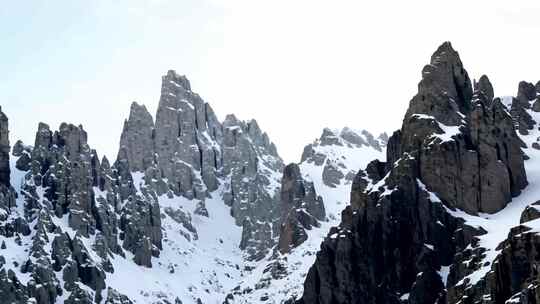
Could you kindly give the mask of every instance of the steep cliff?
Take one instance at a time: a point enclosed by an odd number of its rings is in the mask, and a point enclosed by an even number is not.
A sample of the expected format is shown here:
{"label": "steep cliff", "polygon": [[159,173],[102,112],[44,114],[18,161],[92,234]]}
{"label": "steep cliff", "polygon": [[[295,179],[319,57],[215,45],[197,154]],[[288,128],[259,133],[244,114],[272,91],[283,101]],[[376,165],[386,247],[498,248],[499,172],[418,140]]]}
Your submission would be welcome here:
{"label": "steep cliff", "polygon": [[[504,278],[493,271],[502,264],[495,260],[499,252],[497,245],[503,241],[512,226],[518,224],[521,211],[535,194],[527,184],[527,174],[532,173],[536,183],[536,172],[531,170],[526,173],[521,141],[515,130],[516,116],[512,117],[501,99],[493,97],[493,89],[487,77],[482,76],[473,88],[457,54],[448,42],[439,47],[423,71],[417,94],[411,101],[401,129],[389,139],[386,164],[374,160],[365,170],[358,173],[352,186],[351,205],[344,210],[340,227],[333,228],[321,246],[315,263],[308,273],[301,303],[478,303],[503,303],[511,297],[497,290]],[[517,279],[517,285],[523,286],[525,280]],[[536,152],[527,152],[533,160]]]}
{"label": "steep cliff", "polygon": [[356,130],[346,127],[340,130],[324,129],[320,137],[305,147],[300,164],[289,164],[284,171],[281,189],[281,221],[280,241],[271,254],[253,266],[253,270],[245,275],[239,283],[226,298],[226,303],[283,303],[302,294],[304,281],[309,268],[313,263],[321,242],[331,227],[339,224],[340,219],[339,215],[349,202],[351,185],[357,170],[364,168],[374,157],[384,162],[385,156],[384,152],[388,138],[384,133],[377,137],[364,130]]}
{"label": "steep cliff", "polygon": [[195,201],[204,211],[206,198],[220,196],[231,209],[231,214],[243,230],[240,246],[254,261],[263,258],[277,241],[279,216],[279,185],[283,163],[274,145],[260,128],[255,120],[247,122],[238,120],[234,115],[228,115],[223,123],[219,122],[210,105],[204,102],[199,95],[191,91],[189,80],[173,71],[169,71],[162,79],[161,95],[154,124],[151,116],[144,106],[132,103],[129,119],[125,122],[121,138],[119,155],[125,154],[132,172],[139,176],[144,176],[144,184],[148,185],[160,196],[176,197],[180,196]]}
{"label": "steep cliff", "polygon": [[[88,145],[88,136],[83,127],[63,122],[55,132],[45,123],[39,124],[34,145],[30,147],[19,141],[14,145],[11,159],[7,116],[0,112],[0,205],[3,211],[0,219],[1,247],[0,295],[16,303],[132,303],[213,302],[221,300],[250,269],[248,265],[266,256],[277,245],[280,228],[280,185],[283,163],[274,145],[254,120],[244,122],[230,115],[221,124],[208,104],[192,91],[188,79],[170,70],[162,79],[162,91],[155,121],[144,105],[133,103],[123,128],[116,160],[112,164]],[[145,284],[132,284],[135,276]]]}

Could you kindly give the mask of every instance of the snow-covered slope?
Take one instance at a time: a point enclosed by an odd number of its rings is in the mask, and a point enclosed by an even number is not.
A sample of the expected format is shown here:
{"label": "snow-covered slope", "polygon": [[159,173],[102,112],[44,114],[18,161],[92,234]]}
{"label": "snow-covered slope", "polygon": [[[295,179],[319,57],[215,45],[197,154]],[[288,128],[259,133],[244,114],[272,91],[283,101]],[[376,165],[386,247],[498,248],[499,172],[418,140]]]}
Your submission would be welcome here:
{"label": "snow-covered slope", "polygon": [[0,254],[5,258],[0,273],[0,295],[16,303],[31,301],[38,303],[123,302],[147,303],[222,303],[226,296],[250,270],[246,263],[255,263],[273,247],[277,239],[279,196],[279,187],[283,164],[274,145],[254,120],[244,122],[229,114],[224,122],[219,122],[208,104],[192,91],[188,79],[170,70],[162,79],[162,94],[155,122],[144,106],[133,103],[122,133],[117,160],[112,164],[88,146],[87,135],[82,126],[63,123],[56,132],[43,123],[39,124],[34,147],[17,142],[10,153],[7,135],[7,118],[1,120],[2,150],[2,165],[10,168],[10,181],[3,181],[0,196],[0,233],[3,244]]}
{"label": "snow-covered slope", "polygon": [[376,138],[364,131],[325,129],[321,137],[305,148],[297,177],[307,183],[311,194],[318,193],[324,204],[302,243],[285,254],[281,254],[278,243],[282,237],[285,209],[281,190],[284,165],[274,145],[254,120],[244,122],[229,114],[223,122],[218,121],[211,107],[192,91],[188,79],[170,70],[163,78],[160,102],[155,120],[143,105],[133,103],[123,128],[117,160],[112,164],[89,146],[87,133],[82,126],[64,123],[55,131],[44,123],[39,123],[34,146],[17,141],[9,152],[7,117],[1,120],[0,166],[10,167],[9,181],[0,180],[0,257],[0,294],[7,302],[44,304],[55,303],[192,303],[221,304],[225,301],[281,303],[301,294],[303,281],[323,238],[338,221],[341,210],[348,204],[351,183],[357,171],[375,158],[384,159],[387,136]]}
{"label": "snow-covered slope", "polygon": [[306,241],[285,255],[276,250],[265,259],[256,265],[252,272],[242,281],[229,298],[229,303],[281,303],[298,297],[302,294],[304,282],[307,272],[315,260],[316,255],[322,241],[328,233],[330,228],[339,224],[341,212],[349,202],[352,181],[358,170],[364,169],[367,164],[374,159],[385,160],[385,150],[387,138],[384,133],[376,139],[367,131],[344,128],[340,130],[325,129],[321,137],[305,148],[299,166],[305,180],[313,182],[317,194],[322,197],[326,214],[326,220],[321,222],[320,227],[314,227],[308,231],[308,237]]}
{"label": "snow-covered slope", "polygon": [[[288,254],[282,255],[273,249],[264,260],[254,261],[239,247],[242,236],[242,227],[237,225],[231,214],[231,207],[226,205],[222,198],[227,191],[227,180],[220,182],[221,187],[209,193],[204,203],[206,213],[198,211],[200,201],[174,195],[161,194],[156,197],[161,211],[162,248],[158,257],[151,257],[151,267],[143,267],[133,262],[134,254],[124,250],[124,256],[111,253],[107,261],[114,271],[106,273],[104,282],[109,290],[103,296],[118,294],[125,295],[135,303],[165,303],[176,300],[186,303],[221,303],[232,294],[239,303],[281,303],[302,293],[302,284],[308,269],[313,262],[320,243],[331,227],[338,224],[340,211],[347,205],[352,178],[358,170],[375,158],[384,160],[385,138],[374,140],[369,133],[354,132],[346,128],[340,131],[325,130],[320,138],[306,148],[300,167],[304,178],[314,183],[317,193],[322,196],[327,216],[320,226],[309,231],[308,240]],[[4,250],[2,254],[6,260],[5,269],[13,271],[22,284],[28,285],[34,276],[26,271],[21,271],[19,265],[25,264],[28,257],[27,248],[36,240],[36,231],[19,238],[2,238],[8,250]],[[30,158],[33,147],[18,144],[20,153],[10,158],[11,182],[17,193],[17,207],[11,210],[10,219],[24,218],[28,195],[27,190],[30,182],[34,187],[30,172],[18,169],[17,163],[24,156]],[[45,254],[54,256],[52,242],[60,232],[66,233],[73,239],[81,240],[89,255],[87,260],[103,271],[105,261],[94,249],[96,245],[96,236],[83,237],[69,225],[68,215],[58,218],[50,216],[57,232],[49,233],[44,246]],[[145,174],[141,172],[131,172],[133,185],[138,196],[153,189],[145,181]],[[47,187],[37,186],[34,198],[42,210],[47,209],[48,200],[45,195]],[[329,167],[338,171],[338,181],[322,178]],[[94,186],[94,192],[97,200],[104,199],[113,194]],[[93,299],[97,291],[82,283],[76,284]],[[69,301],[71,291],[57,297],[57,302]],[[67,284],[62,275],[57,275],[59,287]],[[30,223],[31,231],[39,230],[37,223]],[[359,142],[351,139],[352,135],[365,139]],[[239,296],[235,290],[249,291]]]}
{"label": "snow-covered slope", "polygon": [[305,281],[301,303],[341,304],[358,303],[447,303],[452,304],[475,303],[537,303],[540,294],[539,259],[539,191],[540,145],[539,140],[540,84],[520,82],[517,97],[494,98],[494,90],[486,75],[471,82],[458,54],[446,41],[434,53],[429,64],[424,67],[417,94],[411,100],[400,130],[395,131],[389,140],[386,163],[370,163],[365,173],[353,182],[351,204],[343,213],[340,225],[325,238]]}
{"label": "snow-covered slope", "polygon": [[[146,269],[132,262],[132,253],[126,252],[126,256],[112,255],[110,260],[115,271],[107,274],[105,282],[107,286],[129,297],[134,303],[163,303],[177,299],[185,303],[196,303],[197,299],[202,299],[204,303],[221,303],[226,295],[244,274],[245,256],[239,246],[242,230],[230,215],[230,207],[226,206],[221,198],[222,189],[217,189],[206,202],[208,216],[200,215],[196,213],[197,201],[179,197],[168,198],[165,194],[158,198],[162,216],[161,224],[163,235],[163,248],[158,258],[152,258],[152,267]],[[16,238],[1,238],[9,249],[1,252],[6,260],[5,269],[13,270],[22,284],[28,284],[32,277],[29,273],[22,273],[17,265],[23,265],[28,258],[27,246],[31,244],[35,234],[21,237],[20,247]],[[11,181],[18,193],[17,209],[12,209],[11,218],[18,218],[24,215],[24,196],[21,188],[26,172],[17,169],[15,165],[19,157],[13,157],[11,161]],[[54,223],[61,231],[66,232],[75,237],[76,233],[69,225],[66,216],[60,219],[52,217]],[[81,238],[93,260],[98,263],[103,260],[92,249],[95,243],[95,237]],[[178,210],[189,217],[193,229],[189,230],[173,216]],[[138,189],[144,182],[140,179],[135,178],[135,184]],[[38,201],[44,201],[44,190],[40,190]],[[65,295],[56,301],[61,304],[68,297]],[[52,251],[51,244],[47,244],[45,250]],[[54,234],[49,234],[52,242]],[[87,289],[92,295],[95,291]],[[96,195],[107,195],[102,192]],[[59,276],[60,284],[64,283]]]}
{"label": "snow-covered slope", "polygon": [[[480,267],[462,279],[457,285],[471,286],[476,284],[490,272],[493,264],[503,249],[500,244],[507,239],[510,233],[511,229],[519,225],[523,211],[532,204],[540,200],[540,150],[534,147],[540,138],[540,112],[533,111],[530,107],[523,110],[530,116],[537,126],[525,132],[529,134],[518,133],[520,137],[526,145],[523,149],[527,158],[524,163],[527,175],[528,184],[519,196],[513,198],[511,202],[502,210],[493,214],[479,214],[478,216],[470,215],[460,210],[453,211],[448,209],[449,213],[456,217],[463,218],[467,225],[474,227],[480,227],[486,231],[485,234],[478,236],[479,240],[478,246],[485,249],[480,260],[476,262]],[[534,220],[523,224],[540,231],[540,220]],[[512,106],[513,97],[503,97],[502,102],[510,109]],[[440,201],[432,192],[433,201]]]}

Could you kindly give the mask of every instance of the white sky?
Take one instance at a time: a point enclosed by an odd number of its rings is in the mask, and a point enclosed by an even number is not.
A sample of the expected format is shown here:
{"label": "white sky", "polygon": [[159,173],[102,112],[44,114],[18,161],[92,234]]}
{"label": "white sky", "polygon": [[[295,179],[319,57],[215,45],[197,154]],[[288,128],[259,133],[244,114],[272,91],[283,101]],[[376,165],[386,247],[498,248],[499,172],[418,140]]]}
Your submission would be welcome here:
{"label": "white sky", "polygon": [[169,68],[188,76],[195,91],[211,104],[221,120],[230,112],[245,120],[255,118],[275,143],[286,162],[298,161],[304,146],[320,135],[323,127],[349,127],[369,130],[375,133],[397,129],[410,99],[415,94],[422,67],[439,44],[449,39],[458,51],[472,78],[487,73],[495,87],[496,95],[515,95],[519,80],[537,81],[540,77],[539,29],[540,1],[306,1],[281,0],[117,1],[7,1],[0,6],[0,104],[10,119],[12,140],[21,139],[32,145],[39,120],[46,122],[56,129],[61,121],[83,124],[89,135],[90,144],[102,154],[115,158],[123,120],[127,117],[131,101],[136,100],[145,104],[154,115],[159,98],[161,77]]}

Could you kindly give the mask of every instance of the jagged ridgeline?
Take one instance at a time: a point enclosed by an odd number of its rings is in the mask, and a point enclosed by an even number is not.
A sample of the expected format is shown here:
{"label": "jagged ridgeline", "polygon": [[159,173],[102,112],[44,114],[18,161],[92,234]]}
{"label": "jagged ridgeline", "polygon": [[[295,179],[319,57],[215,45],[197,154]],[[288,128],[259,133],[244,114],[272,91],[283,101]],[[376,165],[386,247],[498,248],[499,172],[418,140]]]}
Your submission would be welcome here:
{"label": "jagged ridgeline", "polygon": [[[243,270],[241,260],[256,261],[267,255],[278,242],[280,227],[280,187],[283,164],[274,145],[254,120],[245,123],[230,115],[221,124],[209,105],[193,92],[187,79],[170,70],[162,79],[161,95],[155,122],[144,106],[134,103],[124,124],[117,160],[112,164],[89,146],[82,126],[63,123],[57,131],[52,131],[48,125],[40,122],[33,147],[17,141],[9,156],[8,120],[4,113],[0,114],[0,232],[2,239],[0,254],[0,298],[3,303],[130,303],[133,299],[150,303],[170,303],[187,297],[199,301],[194,295],[216,293],[219,298],[226,280],[234,280]],[[184,290],[174,295],[159,290],[175,291],[174,278],[168,279],[160,272],[173,273],[184,266],[174,256],[200,255],[198,259],[191,259],[194,264],[207,258],[219,265],[213,273],[196,273],[192,280],[215,285],[202,290],[186,281]],[[189,242],[200,237],[193,219],[194,214],[199,222],[208,217],[216,218],[214,234],[204,231],[216,239],[202,241],[211,249],[198,251]],[[223,246],[241,249],[235,257],[218,257]],[[149,267],[148,274],[155,280],[138,282],[134,276],[145,267]],[[221,226],[228,221],[222,214],[210,214],[214,210],[227,210],[232,221],[229,228]],[[227,234],[219,234],[225,229],[236,231],[233,226],[239,227],[238,238],[227,239]],[[140,292],[126,295],[119,292],[116,286],[120,289],[141,288]]]}
{"label": "jagged ridgeline", "polygon": [[61,303],[227,303],[231,304],[266,303],[344,304],[353,303],[540,303],[540,238],[540,83],[520,82],[516,97],[495,97],[493,87],[485,75],[472,83],[457,53],[448,42],[440,46],[422,72],[422,79],[407,111],[401,128],[389,138],[384,134],[376,138],[367,131],[324,129],[320,138],[305,147],[300,163],[285,166],[275,147],[254,120],[245,122],[231,115],[219,122],[211,107],[192,91],[189,81],[172,70],[163,76],[159,105],[154,119],[144,106],[133,102],[122,132],[117,158],[113,163],[90,148],[83,126],[64,123],[56,130],[40,122],[33,146],[18,141],[10,148],[8,118],[0,109],[0,303]]}
{"label": "jagged ridgeline", "polygon": [[125,123],[121,138],[118,161],[127,161],[132,172],[143,172],[134,176],[144,176],[146,185],[158,195],[179,196],[200,200],[200,210],[205,210],[204,201],[215,190],[231,208],[231,214],[244,229],[240,246],[254,259],[261,259],[275,243],[273,236],[279,231],[279,212],[277,208],[279,200],[279,185],[283,163],[277,152],[275,145],[271,143],[266,133],[262,132],[254,119],[248,122],[239,121],[234,115],[228,115],[223,123],[220,123],[209,104],[205,103],[198,94],[192,92],[189,81],[183,76],[179,76],[174,71],[170,71],[162,78],[162,89],[155,124],[145,107],[133,102],[129,118]]}
{"label": "jagged ridgeline", "polygon": [[311,304],[394,303],[540,303],[540,278],[538,274],[540,244],[537,234],[540,224],[535,221],[540,215],[534,202],[540,198],[540,191],[536,190],[539,176],[538,112],[540,108],[539,86],[524,82],[520,83],[517,97],[494,98],[493,86],[485,75],[472,84],[457,53],[448,41],[438,48],[422,71],[422,79],[405,115],[401,129],[390,137],[387,148],[387,162],[373,161],[355,177],[351,193],[351,205],[343,211],[341,225],[332,229],[322,244],[315,263],[308,274],[301,303]]}

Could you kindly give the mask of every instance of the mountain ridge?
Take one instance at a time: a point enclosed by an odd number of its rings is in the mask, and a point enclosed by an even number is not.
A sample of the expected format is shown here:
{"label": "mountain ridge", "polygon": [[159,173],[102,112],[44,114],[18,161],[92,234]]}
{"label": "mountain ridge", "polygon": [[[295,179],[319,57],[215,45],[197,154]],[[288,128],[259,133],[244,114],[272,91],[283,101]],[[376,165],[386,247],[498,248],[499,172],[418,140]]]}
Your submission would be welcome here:
{"label": "mountain ridge", "polygon": [[[81,125],[63,123],[54,131],[45,123],[39,123],[33,147],[17,140],[10,152],[7,116],[2,113],[0,121],[0,169],[6,177],[0,184],[0,205],[4,211],[0,226],[3,239],[0,278],[0,296],[16,303],[31,301],[38,303],[179,303],[222,302],[242,278],[247,276],[268,257],[272,257],[284,232],[281,227],[288,210],[293,211],[294,207],[279,204],[283,163],[275,146],[254,120],[242,121],[228,114],[223,122],[218,121],[210,106],[191,90],[190,80],[170,70],[163,77],[160,102],[155,119],[142,104],[133,102],[123,126],[116,160],[112,162],[105,156],[101,157],[88,143],[88,135]],[[312,237],[302,231],[312,226],[299,227],[287,232],[292,240],[303,234],[300,244]],[[292,187],[301,193],[308,187],[315,191],[313,182],[305,180]],[[328,220],[322,213],[313,218],[312,225],[319,227]],[[144,285],[130,284],[129,275],[138,276]],[[192,281],[181,280],[182,274],[190,274]]]}
{"label": "mountain ridge", "polygon": [[487,75],[471,81],[458,54],[447,41],[435,51],[421,73],[418,91],[411,99],[400,128],[389,137],[347,127],[340,129],[323,128],[321,136],[305,146],[299,162],[286,164],[256,120],[242,121],[231,113],[220,122],[210,105],[194,92],[187,77],[170,70],[162,78],[160,101],[154,117],[144,105],[134,102],[123,125],[116,160],[101,157],[88,143],[88,135],[82,126],[63,122],[56,130],[39,122],[33,147],[18,141],[10,148],[8,116],[0,112],[0,298],[11,303],[157,303],[238,304],[257,303],[342,304],[355,303],[535,303],[540,301],[539,250],[540,213],[537,207],[540,194],[540,83],[519,82],[516,97],[497,97]]}
{"label": "mountain ridge", "polygon": [[[485,75],[472,85],[457,53],[446,41],[434,53],[429,64],[424,67],[417,94],[411,101],[400,130],[396,131],[389,140],[386,163],[374,161],[356,175],[351,194],[351,205],[343,212],[341,224],[331,230],[322,244],[315,263],[308,274],[300,303],[509,303],[533,303],[537,297],[534,272],[520,271],[535,266],[536,258],[524,257],[519,248],[503,245],[510,243],[533,246],[530,239],[522,240],[518,237],[531,228],[519,228],[521,213],[537,193],[534,187],[537,177],[534,161],[537,153],[532,144],[538,117],[529,105],[537,94],[522,94],[524,87],[530,93],[530,85],[519,84],[518,97],[512,99],[512,111],[508,110],[500,98],[493,98],[493,88]],[[521,148],[527,148],[527,158]]]}

